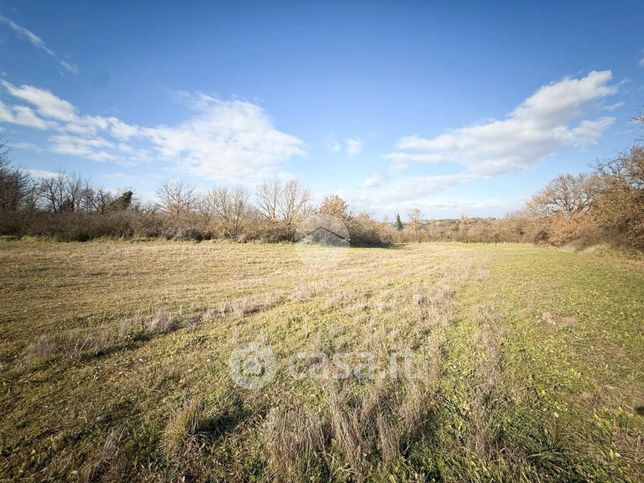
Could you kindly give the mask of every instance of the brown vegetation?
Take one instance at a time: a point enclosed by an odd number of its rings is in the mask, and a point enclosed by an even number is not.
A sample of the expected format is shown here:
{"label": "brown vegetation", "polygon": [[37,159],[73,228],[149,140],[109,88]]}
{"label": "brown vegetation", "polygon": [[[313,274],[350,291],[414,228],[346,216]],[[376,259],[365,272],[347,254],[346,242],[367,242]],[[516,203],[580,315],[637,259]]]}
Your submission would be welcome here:
{"label": "brown vegetation", "polygon": [[295,180],[272,180],[259,185],[253,197],[244,187],[216,187],[204,194],[184,182],[166,182],[157,190],[158,203],[144,203],[136,200],[131,190],[114,193],[92,186],[82,177],[61,172],[54,176],[37,180],[10,164],[7,149],[0,149],[0,235],[45,237],[63,241],[84,241],[95,238],[148,238],[159,237],[182,240],[196,240],[222,238],[244,242],[253,240],[270,242],[293,241],[297,227],[307,216],[317,213],[340,220],[346,225],[352,246],[386,246],[393,243],[432,241],[548,243],[554,245],[574,244],[582,246],[606,242],[635,249],[644,249],[644,147],[636,145],[612,161],[597,164],[591,173],[559,175],[533,197],[521,212],[501,219],[462,217],[458,219],[425,221],[419,209],[408,210],[408,223],[403,224],[398,214],[394,224],[376,221],[366,213],[352,213],[345,200],[336,195],[327,196],[318,207],[311,205],[309,192]]}

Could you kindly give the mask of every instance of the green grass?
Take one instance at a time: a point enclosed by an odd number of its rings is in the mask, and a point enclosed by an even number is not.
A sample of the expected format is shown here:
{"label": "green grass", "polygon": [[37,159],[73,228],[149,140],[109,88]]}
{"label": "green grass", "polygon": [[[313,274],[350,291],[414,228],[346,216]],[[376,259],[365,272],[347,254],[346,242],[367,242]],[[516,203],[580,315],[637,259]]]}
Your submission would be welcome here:
{"label": "green grass", "polygon": [[[642,438],[644,395],[641,325],[644,313],[644,263],[608,253],[574,253],[522,245],[419,244],[389,249],[351,249],[337,265],[323,268],[308,265],[292,245],[168,242],[122,242],[58,243],[5,241],[0,243],[1,368],[0,478],[48,480],[180,479],[193,480],[413,480],[638,481],[644,477]],[[332,356],[349,352],[354,359],[368,352],[379,369],[390,368],[391,357],[407,356],[416,370],[410,379],[400,369],[383,378],[350,377],[339,380],[312,377],[294,378],[289,372],[289,358],[298,351]],[[240,344],[253,342],[272,348],[277,366],[270,384],[256,390],[239,387],[231,377],[228,359]],[[315,360],[302,360],[300,369],[315,370]]]}

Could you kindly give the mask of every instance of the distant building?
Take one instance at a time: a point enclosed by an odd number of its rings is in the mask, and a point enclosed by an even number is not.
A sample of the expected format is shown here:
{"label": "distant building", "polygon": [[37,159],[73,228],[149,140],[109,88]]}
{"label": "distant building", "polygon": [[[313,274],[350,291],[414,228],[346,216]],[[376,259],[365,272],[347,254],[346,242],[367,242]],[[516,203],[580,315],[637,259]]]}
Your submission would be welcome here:
{"label": "distant building", "polygon": [[299,225],[294,236],[295,243],[310,244],[314,244],[326,246],[347,247],[350,243],[350,237],[347,228],[339,218],[327,215],[314,214],[308,217]]}

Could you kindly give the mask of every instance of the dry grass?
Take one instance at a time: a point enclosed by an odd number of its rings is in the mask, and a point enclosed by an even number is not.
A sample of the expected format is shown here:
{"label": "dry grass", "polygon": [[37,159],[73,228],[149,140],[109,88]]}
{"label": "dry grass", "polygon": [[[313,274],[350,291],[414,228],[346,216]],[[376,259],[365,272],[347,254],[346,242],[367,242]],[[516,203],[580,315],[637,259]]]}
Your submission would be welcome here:
{"label": "dry grass", "polygon": [[[1,314],[0,366],[3,386],[0,403],[4,418],[0,426],[0,478],[120,480],[211,481],[281,480],[348,481],[637,480],[642,472],[642,420],[635,408],[643,405],[640,316],[644,311],[644,270],[641,264],[612,257],[508,245],[421,244],[391,249],[353,249],[331,270],[301,261],[294,246],[176,242],[63,244],[7,241],[0,246]],[[231,350],[243,342],[261,342],[271,347],[277,362],[275,378],[261,390],[235,388],[228,365]],[[365,353],[373,358],[374,374],[355,371],[331,381],[309,376],[294,380],[286,369],[290,355],[303,351],[333,361],[334,355],[348,353],[352,365]],[[303,362],[302,370],[314,368],[317,358]],[[343,375],[342,367],[333,366],[327,374]]]}
{"label": "dry grass", "polygon": [[87,475],[87,481],[91,482],[98,481],[109,481],[119,476],[119,467],[124,465],[120,448],[121,443],[125,436],[124,431],[114,428],[108,434],[103,445],[96,455],[93,462],[89,464],[89,472]]}
{"label": "dry grass", "polygon": [[326,464],[325,457],[325,452],[328,442],[327,428],[321,419],[320,415],[301,408],[286,408],[274,407],[268,414],[266,421],[265,436],[269,454],[269,465],[273,476],[285,481],[300,480],[307,477],[322,476],[322,470]]}
{"label": "dry grass", "polygon": [[197,450],[202,443],[203,435],[201,431],[204,425],[206,406],[204,401],[200,400],[190,400],[185,403],[174,415],[172,415],[164,430],[161,437],[161,443],[163,454],[168,461],[180,461],[184,459],[186,454]]}
{"label": "dry grass", "polygon": [[218,311],[219,315],[223,317],[232,314],[237,317],[242,318],[248,315],[271,307],[279,303],[283,298],[277,294],[266,294],[261,296],[249,297],[240,298],[232,301],[227,301],[220,304]]}
{"label": "dry grass", "polygon": [[418,385],[408,381],[395,380],[371,384],[362,390],[351,383],[326,385],[321,388],[324,402],[316,411],[299,406],[285,408],[274,408],[269,412],[264,433],[269,452],[269,463],[273,476],[285,481],[322,478],[327,479],[332,475],[341,480],[348,479],[358,481],[367,480],[378,465],[388,469],[402,457],[402,451],[415,441],[427,427],[426,421],[433,406],[430,393],[421,391]]}

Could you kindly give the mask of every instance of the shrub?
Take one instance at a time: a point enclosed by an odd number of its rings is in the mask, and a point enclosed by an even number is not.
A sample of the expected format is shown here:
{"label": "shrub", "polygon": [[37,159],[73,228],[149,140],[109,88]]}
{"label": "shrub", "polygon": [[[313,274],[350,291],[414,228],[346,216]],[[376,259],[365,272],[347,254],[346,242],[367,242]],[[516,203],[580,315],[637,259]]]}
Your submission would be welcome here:
{"label": "shrub", "polygon": [[373,220],[366,214],[361,214],[348,220],[347,225],[352,246],[379,247],[383,247],[392,246],[394,239],[394,232],[393,228],[386,224],[377,222]]}

